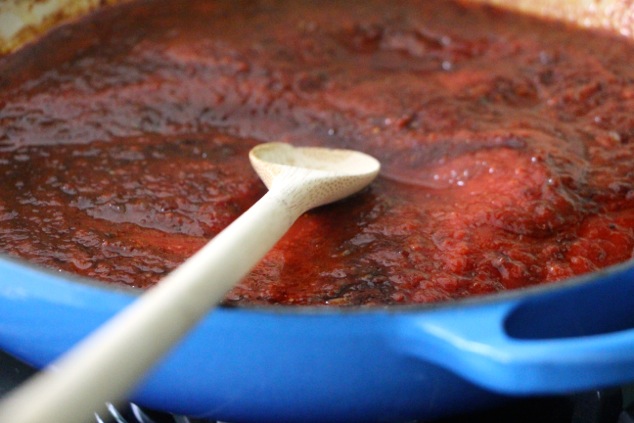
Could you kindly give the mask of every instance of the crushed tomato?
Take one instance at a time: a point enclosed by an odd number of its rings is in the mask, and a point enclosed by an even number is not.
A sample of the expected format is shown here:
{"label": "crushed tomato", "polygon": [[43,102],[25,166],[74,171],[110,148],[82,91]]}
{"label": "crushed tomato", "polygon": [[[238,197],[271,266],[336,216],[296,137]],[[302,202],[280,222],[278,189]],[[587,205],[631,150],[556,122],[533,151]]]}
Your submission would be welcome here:
{"label": "crushed tomato", "polygon": [[634,45],[623,39],[518,15],[489,7],[444,1],[179,1],[151,0],[108,7],[53,32],[0,61],[0,251],[45,266],[116,284],[147,288],[179,264],[261,197],[266,190],[248,164],[247,151],[261,141],[354,148],[375,155],[383,164],[383,173],[372,186],[355,196],[305,214],[247,278],[227,295],[225,304],[382,305],[443,301],[560,280],[631,259],[634,241]]}

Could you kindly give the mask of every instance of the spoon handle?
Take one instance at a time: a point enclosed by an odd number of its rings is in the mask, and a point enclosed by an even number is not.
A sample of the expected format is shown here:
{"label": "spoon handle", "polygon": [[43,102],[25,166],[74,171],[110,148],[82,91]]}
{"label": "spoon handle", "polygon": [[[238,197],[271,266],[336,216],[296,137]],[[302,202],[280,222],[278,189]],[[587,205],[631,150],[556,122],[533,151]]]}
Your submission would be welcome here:
{"label": "spoon handle", "polygon": [[38,375],[10,394],[0,405],[0,421],[18,423],[65,422],[85,422],[94,417],[94,413],[104,409],[106,401],[114,402],[124,397],[149,368],[226,294],[274,245],[290,227],[302,212],[296,208],[290,207],[273,192],[269,191],[266,195],[193,256],[123,311],[117,315]]}

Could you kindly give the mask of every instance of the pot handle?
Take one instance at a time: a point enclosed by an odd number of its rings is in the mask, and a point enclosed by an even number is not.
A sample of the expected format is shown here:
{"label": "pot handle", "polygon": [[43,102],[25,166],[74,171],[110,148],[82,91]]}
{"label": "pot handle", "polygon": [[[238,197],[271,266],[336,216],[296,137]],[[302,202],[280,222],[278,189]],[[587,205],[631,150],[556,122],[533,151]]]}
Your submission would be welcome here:
{"label": "pot handle", "polygon": [[508,395],[547,394],[563,394],[634,382],[634,270],[627,269],[620,272],[613,272],[598,280],[572,283],[528,293],[512,293],[503,300],[477,301],[458,307],[439,308],[428,313],[411,314],[400,320],[398,328],[398,348],[405,353],[447,369],[484,388]]}

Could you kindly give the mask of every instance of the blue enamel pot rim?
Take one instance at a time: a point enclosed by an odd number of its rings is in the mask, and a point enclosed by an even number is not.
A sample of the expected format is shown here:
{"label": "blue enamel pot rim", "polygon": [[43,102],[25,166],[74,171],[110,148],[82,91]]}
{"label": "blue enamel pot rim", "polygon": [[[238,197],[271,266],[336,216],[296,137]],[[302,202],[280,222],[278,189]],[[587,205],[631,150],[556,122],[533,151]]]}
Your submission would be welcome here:
{"label": "blue enamel pot rim", "polygon": [[[380,312],[407,313],[434,310],[453,309],[458,307],[484,305],[544,295],[556,292],[565,292],[569,289],[595,283],[600,280],[613,276],[617,276],[629,270],[634,270],[634,258],[627,261],[609,266],[599,270],[557,281],[528,286],[491,293],[429,303],[361,306],[346,306],[342,307],[332,306],[280,305],[250,305],[230,306],[218,305],[219,309],[251,311],[286,315],[319,314],[363,314]],[[0,269],[7,264],[19,266],[70,284],[78,284],[106,294],[111,293],[127,296],[133,300],[143,294],[146,289],[108,283],[68,272],[53,270],[20,258],[13,257],[0,253]]]}
{"label": "blue enamel pot rim", "polygon": [[[236,310],[246,310],[262,312],[272,312],[282,314],[362,314],[380,311],[407,312],[433,310],[472,305],[486,304],[537,295],[564,290],[601,279],[613,275],[617,275],[623,272],[634,268],[634,258],[625,262],[609,266],[599,270],[558,281],[505,290],[497,292],[429,303],[361,306],[346,306],[342,307],[332,306],[280,305],[251,305],[229,306],[219,305],[218,308]],[[133,299],[143,294],[146,289],[104,282],[91,278],[63,271],[57,271],[25,260],[0,253],[0,270],[3,266],[10,265],[18,266],[71,284],[77,284],[107,293],[115,293],[127,296]]]}
{"label": "blue enamel pot rim", "polygon": [[[634,260],[599,271],[556,283],[453,301],[430,304],[381,307],[346,307],[342,308],[289,306],[249,307],[223,307],[207,316],[176,354],[159,368],[148,384],[140,388],[140,398],[147,398],[152,405],[171,401],[170,406],[178,406],[179,401],[172,400],[174,393],[163,386],[181,370],[173,365],[195,359],[201,346],[208,350],[198,360],[207,360],[210,346],[205,346],[210,333],[228,335],[250,353],[237,358],[229,354],[215,358],[214,372],[233,360],[232,366],[248,366],[254,352],[264,349],[275,357],[281,349],[301,369],[303,357],[291,358],[319,351],[347,372],[350,364],[341,355],[356,355],[369,360],[368,351],[377,352],[401,372],[402,384],[420,383],[421,371],[436,373],[429,368],[440,368],[465,381],[476,390],[482,389],[495,395],[529,395],[562,394],[634,382],[634,276]],[[11,284],[23,279],[0,280],[0,302],[17,304],[0,311],[10,319],[7,323],[0,321],[1,345],[13,347],[26,341],[20,359],[38,355],[44,364],[96,321],[119,310],[138,296],[142,290],[114,286],[65,273],[61,274],[16,259],[0,257],[0,269],[15,271],[19,278],[34,278],[25,282],[25,295],[36,298],[36,302],[25,301],[26,306],[47,306],[46,302],[65,301],[63,292],[50,292],[49,286],[69,287],[70,295],[80,295],[82,304],[59,321],[72,321],[71,334],[53,334],[64,338],[54,351],[47,350],[31,353],[28,348],[40,348],[43,341],[12,327],[18,319],[31,322],[30,314],[37,314],[36,322],[47,322],[41,310],[20,310],[21,305],[11,297]],[[191,399],[182,412],[204,410],[209,397]],[[92,309],[97,317],[88,322],[77,322],[78,311]],[[366,373],[371,360],[362,369],[351,369],[354,377],[371,378]],[[312,378],[323,379],[319,368],[310,369]],[[272,344],[270,336],[281,336],[281,346]],[[579,322],[591,321],[581,332],[577,331]],[[342,340],[347,343],[338,352],[332,349]],[[50,310],[55,313],[65,305],[51,304]],[[231,343],[219,347],[234,353]],[[34,332],[42,336],[48,329],[41,327]],[[90,300],[104,299],[93,307]],[[361,401],[368,392],[361,392],[357,397]],[[263,368],[260,377],[270,377]],[[386,377],[380,372],[372,377]],[[410,371],[419,378],[407,376]]]}

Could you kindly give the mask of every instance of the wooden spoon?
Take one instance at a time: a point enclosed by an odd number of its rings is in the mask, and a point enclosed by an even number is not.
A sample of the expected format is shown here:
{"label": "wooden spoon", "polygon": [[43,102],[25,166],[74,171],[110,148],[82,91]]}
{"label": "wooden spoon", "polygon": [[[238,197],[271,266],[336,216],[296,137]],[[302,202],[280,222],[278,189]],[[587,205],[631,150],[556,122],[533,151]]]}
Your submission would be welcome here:
{"label": "wooden spoon", "polygon": [[241,280],[284,234],[301,214],[312,208],[339,200],[360,190],[369,184],[379,172],[380,162],[369,156],[355,151],[319,148],[295,148],[282,142],[257,145],[250,153],[251,163],[270,190],[267,194],[198,252],[128,307],[43,371],[10,394],[0,404],[0,421],[13,423],[72,422],[85,422],[104,410],[106,401],[114,402],[124,397],[147,370],[211,308],[220,302],[228,290]]}

